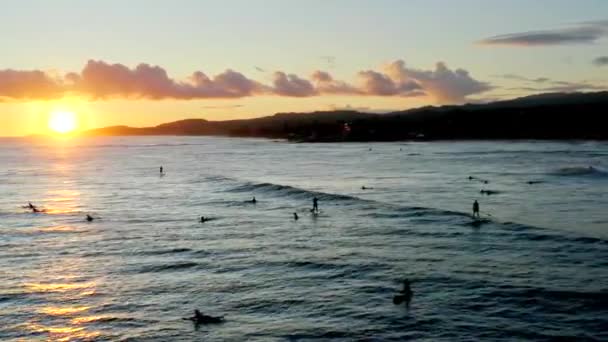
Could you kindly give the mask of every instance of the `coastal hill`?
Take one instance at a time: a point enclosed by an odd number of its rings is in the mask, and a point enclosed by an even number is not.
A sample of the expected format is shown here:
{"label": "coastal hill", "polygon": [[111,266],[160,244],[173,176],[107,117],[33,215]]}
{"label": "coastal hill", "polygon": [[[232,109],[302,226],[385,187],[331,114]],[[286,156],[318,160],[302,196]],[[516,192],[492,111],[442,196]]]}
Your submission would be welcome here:
{"label": "coastal hill", "polygon": [[382,114],[365,113],[354,111],[323,111],[308,113],[280,113],[270,116],[251,119],[220,121],[210,121],[202,119],[189,119],[164,124],[154,127],[136,128],[124,126],[115,126],[85,131],[83,135],[96,136],[169,135],[218,135],[222,136],[279,138],[297,141],[377,141],[463,139],[587,139],[608,140],[608,92],[588,93],[555,93],[535,95],[504,101],[481,104],[469,104],[457,106],[425,107]]}

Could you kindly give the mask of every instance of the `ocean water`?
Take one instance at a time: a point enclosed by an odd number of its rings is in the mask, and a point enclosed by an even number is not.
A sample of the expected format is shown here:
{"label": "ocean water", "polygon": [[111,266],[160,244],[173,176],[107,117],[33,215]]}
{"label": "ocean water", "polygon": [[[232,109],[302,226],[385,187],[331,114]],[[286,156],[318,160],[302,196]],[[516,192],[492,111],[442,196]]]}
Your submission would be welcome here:
{"label": "ocean water", "polygon": [[[0,139],[0,340],[107,341],[208,341],[407,340],[437,341],[608,340],[608,144],[599,142],[458,142],[346,144],[294,144],[272,140],[198,137],[118,137],[48,141],[19,139]],[[208,314],[226,316],[224,325],[195,326],[182,318],[191,316],[195,307]],[[411,279],[414,296],[409,309],[391,303],[404,278]],[[469,215],[474,199],[480,200],[482,214],[488,221],[476,227]],[[314,196],[319,197],[320,215],[313,216],[309,211]],[[30,201],[46,211],[35,214],[21,207]],[[202,214],[213,219],[204,223],[196,222]],[[99,218],[86,223],[86,213]],[[245,202],[255,196],[257,204]],[[161,164],[166,176],[158,175]]]}

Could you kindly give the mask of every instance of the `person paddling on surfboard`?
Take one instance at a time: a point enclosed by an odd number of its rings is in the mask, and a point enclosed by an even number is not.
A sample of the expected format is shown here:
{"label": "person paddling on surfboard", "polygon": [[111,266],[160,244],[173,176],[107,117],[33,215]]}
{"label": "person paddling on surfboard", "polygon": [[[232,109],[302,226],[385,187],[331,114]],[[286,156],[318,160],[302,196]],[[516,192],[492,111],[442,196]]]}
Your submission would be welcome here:
{"label": "person paddling on surfboard", "polygon": [[475,200],[473,204],[473,217],[480,218],[480,211],[479,204],[477,200]]}
{"label": "person paddling on surfboard", "polygon": [[190,320],[194,322],[196,324],[206,324],[217,323],[221,323],[224,321],[224,317],[218,317],[210,316],[203,314],[198,310],[194,310],[194,316],[189,318],[185,318],[185,320]]}

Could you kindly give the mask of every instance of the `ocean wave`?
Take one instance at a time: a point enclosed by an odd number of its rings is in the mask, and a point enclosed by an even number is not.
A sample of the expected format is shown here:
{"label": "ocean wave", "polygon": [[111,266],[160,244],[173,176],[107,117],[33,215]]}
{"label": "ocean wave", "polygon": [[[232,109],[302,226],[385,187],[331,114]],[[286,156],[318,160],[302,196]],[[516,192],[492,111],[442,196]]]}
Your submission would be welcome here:
{"label": "ocean wave", "polygon": [[552,175],[561,176],[599,176],[603,177],[608,176],[608,172],[593,166],[573,166],[571,167],[562,167],[549,173]]}
{"label": "ocean wave", "polygon": [[[391,219],[409,218],[419,224],[434,224],[440,222],[461,226],[479,228],[488,224],[493,224],[502,229],[514,231],[527,231],[515,235],[516,239],[540,241],[553,239],[560,242],[608,243],[608,241],[595,238],[565,235],[558,232],[553,234],[546,228],[510,222],[501,222],[487,217],[478,222],[472,221],[470,214],[451,210],[423,207],[413,207],[401,206],[388,203],[365,199],[354,196],[327,193],[307,190],[291,186],[269,183],[242,182],[226,191],[228,192],[244,193],[244,192],[282,197],[287,197],[297,200],[310,200],[313,196],[323,201],[334,202],[345,202],[364,206],[359,215],[375,218]],[[234,202],[233,204],[227,203],[229,205],[242,205],[248,202]],[[593,168],[593,172],[604,172]],[[433,233],[432,234],[442,235],[442,233]],[[368,210],[373,210],[373,212],[364,212]],[[426,234],[421,232],[417,233]]]}
{"label": "ocean wave", "polygon": [[132,254],[141,255],[157,255],[174,254],[183,253],[192,251],[191,249],[187,248],[172,248],[174,249],[169,249],[153,250],[139,251]]}
{"label": "ocean wave", "polygon": [[178,271],[193,268],[199,265],[199,263],[191,262],[177,262],[175,263],[168,264],[152,265],[148,265],[140,267],[131,271],[134,273],[155,273],[173,271]]}
{"label": "ocean wave", "polygon": [[155,144],[96,144],[86,144],[74,145],[70,148],[77,149],[93,149],[116,148],[146,148],[169,147],[197,146],[207,146],[210,144],[196,143],[176,143],[172,144],[168,143],[159,143]]}
{"label": "ocean wave", "polygon": [[433,154],[440,155],[462,155],[467,156],[474,155],[472,156],[483,155],[497,155],[514,154],[518,156],[529,154],[549,155],[553,154],[562,155],[568,155],[570,154],[575,155],[588,154],[592,155],[595,154],[606,155],[602,153],[594,150],[487,150],[485,151],[471,151],[449,152],[436,152]]}
{"label": "ocean wave", "polygon": [[501,286],[488,291],[482,292],[481,297],[491,301],[497,301],[514,305],[531,306],[552,307],[551,311],[571,312],[573,310],[602,310],[608,307],[608,291],[604,290],[592,291],[581,291],[566,289],[551,289],[540,287],[529,287]]}
{"label": "ocean wave", "polygon": [[352,196],[312,191],[285,185],[282,185],[270,183],[258,183],[248,182],[245,184],[239,185],[228,190],[226,192],[245,193],[271,193],[278,196],[291,197],[298,199],[309,199],[316,196],[319,200],[330,201],[361,201],[362,199]]}

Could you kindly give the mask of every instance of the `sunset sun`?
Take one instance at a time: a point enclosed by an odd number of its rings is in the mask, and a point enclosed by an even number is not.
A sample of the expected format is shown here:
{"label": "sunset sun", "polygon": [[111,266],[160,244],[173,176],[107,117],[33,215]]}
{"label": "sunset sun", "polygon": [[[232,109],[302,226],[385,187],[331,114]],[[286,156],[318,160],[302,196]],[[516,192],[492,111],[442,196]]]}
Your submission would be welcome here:
{"label": "sunset sun", "polygon": [[75,113],[66,111],[57,111],[51,113],[48,124],[49,128],[53,131],[57,133],[64,134],[69,133],[73,131],[77,128],[77,119]]}

